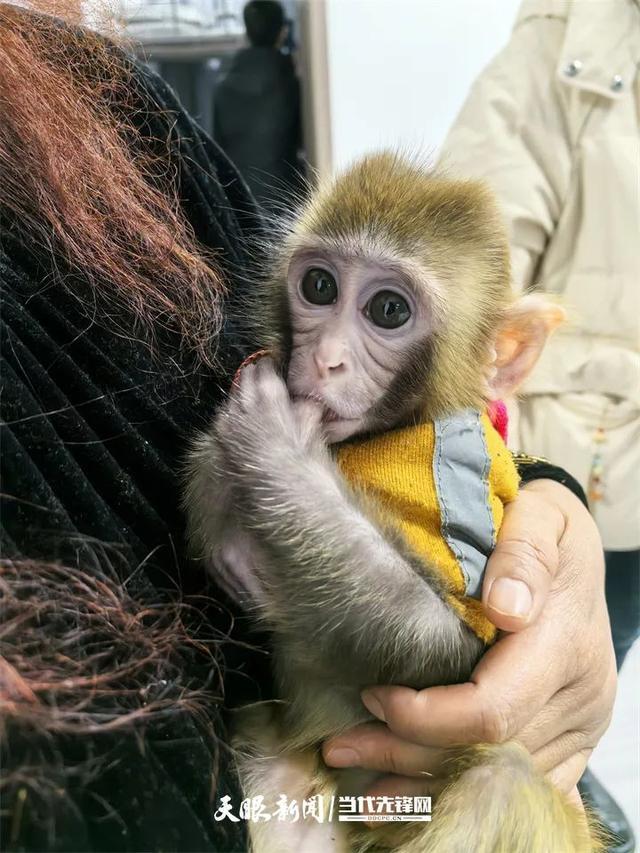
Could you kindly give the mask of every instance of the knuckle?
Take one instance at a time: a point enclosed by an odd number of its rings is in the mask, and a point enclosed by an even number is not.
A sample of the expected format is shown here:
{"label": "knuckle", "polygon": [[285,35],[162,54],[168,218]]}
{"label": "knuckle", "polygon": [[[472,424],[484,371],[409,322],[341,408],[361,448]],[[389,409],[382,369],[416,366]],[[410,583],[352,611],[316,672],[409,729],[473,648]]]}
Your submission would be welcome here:
{"label": "knuckle", "polygon": [[[577,673],[573,676],[579,701],[583,703],[585,707],[592,707],[599,709],[602,716],[611,711],[616,697],[618,679],[612,643],[610,641],[599,644],[597,648],[586,648],[580,657],[580,663]],[[580,637],[575,640],[575,647],[579,649]]]}
{"label": "knuckle", "polygon": [[[583,697],[579,704],[580,711],[567,710],[567,722],[571,722],[583,745],[585,741],[593,747],[608,728],[612,718],[614,705],[615,691],[610,691],[607,687],[594,693],[590,691],[589,695]],[[575,702],[571,704],[575,709]]]}
{"label": "knuckle", "polygon": [[573,755],[588,754],[592,752],[597,746],[603,732],[590,729],[588,730],[581,728],[568,731],[563,740],[564,753],[565,759]]}
{"label": "knuckle", "polygon": [[615,666],[608,674],[603,688],[600,692],[598,705],[600,712],[600,716],[601,722],[599,728],[601,735],[608,728],[612,720],[617,689],[618,679],[617,672]]}
{"label": "knuckle", "polygon": [[502,556],[510,560],[512,570],[524,577],[529,578],[538,572],[541,567],[547,575],[551,575],[555,570],[558,560],[558,548],[553,548],[547,543],[540,542],[528,537],[513,537],[498,544]]}
{"label": "knuckle", "polygon": [[500,744],[505,742],[511,738],[511,725],[508,715],[503,708],[494,703],[490,704],[482,707],[479,712],[478,731],[479,737],[482,742],[493,744]]}
{"label": "knuckle", "polygon": [[381,769],[387,772],[397,775],[401,775],[401,770],[393,750],[390,748],[385,748],[382,753],[381,758]]}

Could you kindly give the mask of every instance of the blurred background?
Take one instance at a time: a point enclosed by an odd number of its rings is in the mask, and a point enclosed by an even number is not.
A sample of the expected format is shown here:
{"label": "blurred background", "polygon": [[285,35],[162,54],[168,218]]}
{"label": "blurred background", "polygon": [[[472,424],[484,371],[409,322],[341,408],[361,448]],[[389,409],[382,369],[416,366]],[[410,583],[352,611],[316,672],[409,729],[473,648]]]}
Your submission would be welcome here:
{"label": "blurred background", "polygon": [[[302,148],[305,161],[323,175],[365,151],[387,143],[436,152],[466,96],[473,79],[508,37],[519,4],[518,0],[486,0],[481,4],[466,0],[443,2],[414,0],[282,0],[288,31],[281,51],[291,55],[301,87]],[[247,45],[241,0],[120,0],[119,19],[138,52],[176,89],[185,105],[209,132],[214,132],[214,93],[236,53]]]}
{"label": "blurred background", "polygon": [[[118,17],[135,50],[174,87],[187,108],[227,151],[264,205],[286,206],[291,194],[301,189],[296,175],[328,174],[360,154],[387,144],[436,155],[478,74],[508,39],[520,1],[516,0],[357,0],[282,0],[268,33],[258,21],[257,35],[246,34],[243,0],[120,0]],[[640,649],[636,643],[622,670],[618,700],[612,725],[590,764],[624,809],[640,838],[640,707],[637,694],[640,681]]]}

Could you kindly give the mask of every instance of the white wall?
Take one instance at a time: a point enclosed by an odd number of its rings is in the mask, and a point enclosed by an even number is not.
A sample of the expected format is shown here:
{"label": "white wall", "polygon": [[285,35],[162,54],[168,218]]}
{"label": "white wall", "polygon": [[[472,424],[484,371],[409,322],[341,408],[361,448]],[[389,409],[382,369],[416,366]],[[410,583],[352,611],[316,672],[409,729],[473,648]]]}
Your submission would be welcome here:
{"label": "white wall", "polygon": [[510,32],[520,0],[326,0],[329,87],[333,165],[338,167],[365,151],[384,145],[404,145],[429,152],[438,148],[459,109],[474,78],[506,41]]}

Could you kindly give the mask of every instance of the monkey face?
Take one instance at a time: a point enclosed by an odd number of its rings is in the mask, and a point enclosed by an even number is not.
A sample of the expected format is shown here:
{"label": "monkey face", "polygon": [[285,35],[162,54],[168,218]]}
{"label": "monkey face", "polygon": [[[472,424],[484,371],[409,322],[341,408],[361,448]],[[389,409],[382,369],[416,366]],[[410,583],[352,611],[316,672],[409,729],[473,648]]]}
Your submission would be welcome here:
{"label": "monkey face", "polygon": [[[382,403],[409,355],[429,337],[433,326],[429,302],[423,288],[417,288],[410,275],[396,263],[359,256],[348,256],[323,248],[309,248],[294,254],[289,266],[287,281],[292,337],[292,345],[287,382],[292,397],[314,399],[323,409],[323,419],[328,440],[333,443],[372,429],[392,426],[386,413],[384,424],[379,423]],[[398,421],[403,413],[395,411]]]}
{"label": "monkey face", "polygon": [[288,364],[288,385],[291,396],[313,400],[321,407],[329,442],[337,442],[356,435],[434,419],[465,408],[481,408],[490,399],[510,397],[532,368],[550,331],[562,320],[562,310],[530,295],[516,299],[511,289],[508,239],[496,201],[484,184],[449,178],[397,153],[380,151],[363,158],[318,188],[290,224],[280,248],[266,300],[265,347],[277,352],[284,368]]}

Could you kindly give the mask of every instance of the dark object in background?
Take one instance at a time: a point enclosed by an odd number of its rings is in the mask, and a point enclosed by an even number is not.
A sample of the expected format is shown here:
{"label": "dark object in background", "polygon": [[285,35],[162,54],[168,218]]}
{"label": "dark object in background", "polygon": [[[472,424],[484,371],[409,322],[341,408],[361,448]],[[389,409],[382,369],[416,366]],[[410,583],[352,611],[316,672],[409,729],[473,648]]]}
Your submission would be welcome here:
{"label": "dark object in background", "polygon": [[244,9],[245,24],[251,46],[237,53],[216,88],[214,99],[214,137],[240,171],[256,198],[267,208],[278,208],[302,187],[298,150],[301,146],[300,88],[291,57],[280,52],[279,46],[286,32],[284,13],[280,4],[269,0],[253,0]]}
{"label": "dark object in background", "polygon": [[619,672],[627,654],[640,634],[640,551],[636,549],[627,551],[605,551],[606,570],[605,589],[610,618],[617,668]]}
{"label": "dark object in background", "polygon": [[635,838],[631,827],[626,817],[616,802],[589,769],[587,768],[578,784],[578,790],[583,802],[591,811],[602,825],[608,836],[606,840],[606,853],[632,853],[635,849]]}

